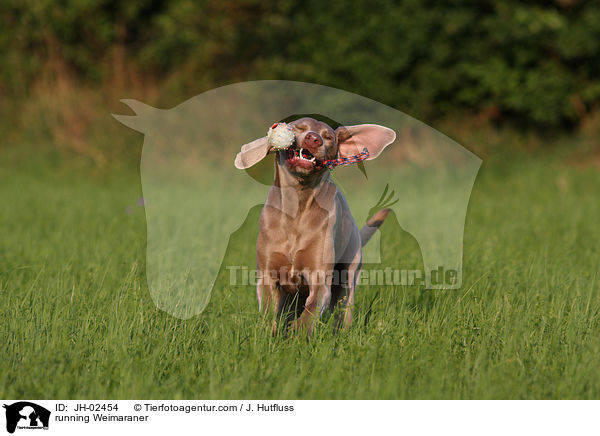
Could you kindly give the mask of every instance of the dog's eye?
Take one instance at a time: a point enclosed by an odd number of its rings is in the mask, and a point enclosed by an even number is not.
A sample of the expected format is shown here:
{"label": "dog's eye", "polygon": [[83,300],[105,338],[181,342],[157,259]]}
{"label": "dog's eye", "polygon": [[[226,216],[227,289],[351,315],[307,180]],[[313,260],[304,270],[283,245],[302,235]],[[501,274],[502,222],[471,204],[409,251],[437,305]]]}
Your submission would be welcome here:
{"label": "dog's eye", "polygon": [[332,140],[333,138],[329,133],[325,132],[321,135],[323,139],[328,140]]}
{"label": "dog's eye", "polygon": [[300,131],[304,131],[308,130],[308,125],[306,124],[297,124],[299,125],[295,125],[294,128]]}

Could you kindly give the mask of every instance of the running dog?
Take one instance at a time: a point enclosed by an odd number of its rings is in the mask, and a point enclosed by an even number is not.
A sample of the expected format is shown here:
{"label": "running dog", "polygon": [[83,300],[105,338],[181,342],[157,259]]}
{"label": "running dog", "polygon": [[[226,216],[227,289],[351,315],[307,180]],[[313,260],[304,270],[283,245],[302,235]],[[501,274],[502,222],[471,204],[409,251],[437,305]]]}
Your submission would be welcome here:
{"label": "running dog", "polygon": [[336,313],[336,327],[351,325],[354,295],[362,263],[362,248],[388,216],[389,209],[378,210],[359,231],[344,196],[331,179],[329,169],[337,165],[376,158],[397,137],[393,129],[373,124],[342,126],[334,129],[324,122],[305,117],[290,123],[295,139],[292,146],[283,150],[273,150],[266,136],[244,145],[236,156],[235,165],[239,170],[249,168],[264,158],[271,152],[275,153],[275,176],[259,219],[259,233],[256,250],[258,272],[257,293],[260,312],[268,313],[273,309],[277,317],[285,319],[285,326],[294,329],[306,328],[311,333],[316,319],[328,308],[333,313],[338,305],[341,310]]}

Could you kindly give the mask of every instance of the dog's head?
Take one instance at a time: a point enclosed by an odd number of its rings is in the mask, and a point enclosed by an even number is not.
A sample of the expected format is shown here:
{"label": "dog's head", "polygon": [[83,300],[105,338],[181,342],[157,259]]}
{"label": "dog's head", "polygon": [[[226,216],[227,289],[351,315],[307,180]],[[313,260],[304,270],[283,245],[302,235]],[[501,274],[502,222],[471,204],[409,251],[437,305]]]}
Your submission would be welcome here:
{"label": "dog's head", "polygon": [[[342,126],[334,129],[326,123],[308,117],[304,117],[289,123],[293,130],[295,137],[294,145],[285,150],[277,151],[276,164],[298,177],[302,177],[326,170],[322,163],[328,160],[355,156],[365,148],[370,152],[367,160],[376,158],[386,146],[393,142],[396,136],[394,130],[375,124],[365,124],[350,126]],[[266,136],[250,143],[243,145],[235,160],[235,166],[240,169],[247,169],[262,160],[272,150]]]}

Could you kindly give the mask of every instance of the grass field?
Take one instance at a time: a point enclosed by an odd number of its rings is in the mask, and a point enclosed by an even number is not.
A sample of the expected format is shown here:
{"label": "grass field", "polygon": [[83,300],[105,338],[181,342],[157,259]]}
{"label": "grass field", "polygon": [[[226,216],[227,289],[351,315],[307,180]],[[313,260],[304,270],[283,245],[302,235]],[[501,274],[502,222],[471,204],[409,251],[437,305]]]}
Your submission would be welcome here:
{"label": "grass field", "polygon": [[273,338],[258,315],[254,289],[217,286],[204,313],[189,320],[179,320],[157,309],[150,297],[145,278],[146,223],[143,208],[135,204],[141,193],[139,177],[134,165],[100,175],[58,163],[47,157],[21,158],[16,155],[0,162],[0,343],[0,398],[80,398],[333,399],[447,399],[600,398],[600,296],[599,291],[600,171],[570,167],[554,157],[516,156],[508,161],[484,162],[473,190],[465,227],[463,289],[450,291],[426,291],[413,287],[380,288],[366,285],[358,289],[353,328],[333,336],[329,326],[319,325],[311,340]]}

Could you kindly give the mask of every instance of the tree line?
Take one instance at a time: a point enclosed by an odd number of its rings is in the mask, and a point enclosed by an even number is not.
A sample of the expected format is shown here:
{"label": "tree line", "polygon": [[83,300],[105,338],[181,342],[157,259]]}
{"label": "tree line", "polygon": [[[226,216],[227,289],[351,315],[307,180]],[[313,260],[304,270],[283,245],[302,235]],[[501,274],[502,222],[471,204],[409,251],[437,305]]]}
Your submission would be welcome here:
{"label": "tree line", "polygon": [[288,0],[139,0],[133,3],[113,0],[4,0],[0,6],[0,95],[11,100],[27,97],[42,77],[65,74],[78,83],[99,86],[132,74],[200,90],[239,81],[259,79],[282,79],[312,82],[348,90],[372,98],[427,121],[458,113],[482,115],[498,122],[510,121],[540,127],[572,128],[597,108],[600,97],[600,7],[599,1],[570,0],[538,1],[498,0],[406,0],[402,1],[364,0],[344,1]]}

